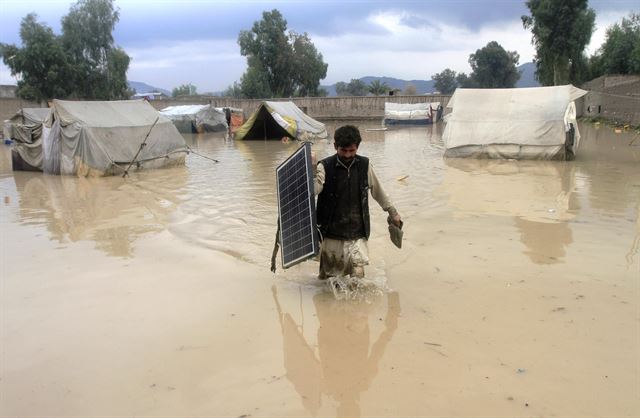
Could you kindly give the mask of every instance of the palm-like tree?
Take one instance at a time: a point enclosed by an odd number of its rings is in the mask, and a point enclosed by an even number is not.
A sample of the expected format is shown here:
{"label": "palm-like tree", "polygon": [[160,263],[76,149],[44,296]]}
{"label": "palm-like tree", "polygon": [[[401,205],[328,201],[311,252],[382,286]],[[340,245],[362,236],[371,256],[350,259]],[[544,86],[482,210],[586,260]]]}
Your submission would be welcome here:
{"label": "palm-like tree", "polygon": [[384,82],[379,81],[381,80],[375,80],[371,82],[367,88],[369,92],[373,95],[381,95],[385,94],[390,90],[389,86]]}

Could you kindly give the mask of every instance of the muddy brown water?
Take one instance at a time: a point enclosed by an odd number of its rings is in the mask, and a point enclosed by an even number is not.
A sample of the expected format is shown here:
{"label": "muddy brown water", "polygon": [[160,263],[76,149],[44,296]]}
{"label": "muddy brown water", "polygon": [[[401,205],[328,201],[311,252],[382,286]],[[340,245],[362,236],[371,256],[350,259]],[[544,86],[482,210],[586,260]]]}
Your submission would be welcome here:
{"label": "muddy brown water", "polygon": [[[73,178],[11,171],[8,146],[0,147],[1,283],[1,344],[0,409],[2,416],[552,416],[639,416],[640,408],[640,140],[637,134],[581,124],[582,144],[575,162],[442,160],[441,125],[373,132],[379,123],[358,121],[365,138],[359,152],[368,156],[405,222],[403,249],[397,250],[388,239],[384,212],[372,201],[371,263],[366,272],[379,286],[358,298],[341,300],[316,279],[317,261],[310,261],[274,275],[268,270],[277,217],[274,168],[297,148],[296,143],[227,141],[220,135],[187,135],[186,140],[196,151],[220,159],[218,164],[191,154],[184,167],[133,173],[130,178]],[[318,142],[313,147],[320,157],[333,153],[330,142]]]}

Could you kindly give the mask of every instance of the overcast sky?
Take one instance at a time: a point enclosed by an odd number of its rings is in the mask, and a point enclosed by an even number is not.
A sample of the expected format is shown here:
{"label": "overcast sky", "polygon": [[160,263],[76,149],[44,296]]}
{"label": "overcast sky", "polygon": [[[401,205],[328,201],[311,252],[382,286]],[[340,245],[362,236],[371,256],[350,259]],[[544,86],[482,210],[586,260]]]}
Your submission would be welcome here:
{"label": "overcast sky", "polygon": [[[192,83],[202,92],[220,91],[239,80],[246,68],[246,58],[241,56],[237,42],[238,31],[251,29],[254,22],[261,19],[262,12],[278,8],[288,22],[288,29],[300,33],[307,32],[329,66],[327,76],[321,83],[326,85],[366,76],[385,76],[403,79],[427,79],[446,68],[469,73],[468,56],[491,41],[496,41],[508,50],[519,52],[521,64],[532,60],[534,55],[530,31],[523,29],[520,17],[528,12],[524,0],[445,0],[383,1],[347,0],[333,1],[151,0],[115,0],[121,16],[114,33],[116,44],[124,49],[132,59],[128,73],[128,80],[138,81],[169,90],[181,84]],[[60,19],[75,1],[65,0],[0,0],[0,42],[20,45],[19,28],[21,19],[30,12],[38,13],[39,21],[50,26],[56,34],[60,34]],[[592,54],[603,42],[606,28],[631,12],[640,12],[639,0],[590,0],[590,6],[596,10],[596,28],[587,52]],[[16,84],[7,68],[0,63],[0,84]]]}

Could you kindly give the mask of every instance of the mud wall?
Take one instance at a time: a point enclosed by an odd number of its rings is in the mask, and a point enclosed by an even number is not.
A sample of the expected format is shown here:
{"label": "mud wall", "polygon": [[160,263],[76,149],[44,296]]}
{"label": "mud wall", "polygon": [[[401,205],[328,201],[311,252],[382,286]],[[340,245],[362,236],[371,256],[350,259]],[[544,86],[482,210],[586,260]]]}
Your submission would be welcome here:
{"label": "mud wall", "polygon": [[591,91],[585,96],[582,102],[582,115],[592,117],[601,117],[621,124],[640,125],[640,76],[632,75],[616,75],[612,76],[603,76],[593,80],[580,87]]}
{"label": "mud wall", "polygon": [[40,103],[25,100],[13,97],[14,98],[0,97],[0,123],[9,118],[13,116],[16,112],[22,108],[37,108],[41,107]]}
{"label": "mud wall", "polygon": [[[381,119],[384,115],[384,102],[409,103],[440,102],[445,107],[451,95],[425,95],[423,96],[400,96],[328,97],[318,98],[314,97],[281,99],[269,99],[275,101],[291,101],[312,117],[318,119]],[[156,109],[161,109],[167,106],[193,104],[211,104],[217,107],[234,107],[243,109],[247,117],[258,108],[261,100],[236,99],[219,97],[203,96],[161,100],[154,100],[150,102]]]}
{"label": "mud wall", "polygon": [[[319,119],[381,119],[384,115],[384,102],[409,103],[440,102],[445,107],[451,95],[425,95],[423,96],[381,96],[347,97],[302,98],[280,99],[269,99],[275,101],[292,101],[310,116]],[[190,97],[153,100],[149,102],[159,111],[167,106],[195,104],[211,104],[217,107],[233,107],[243,109],[246,117],[256,110],[262,100],[236,99],[211,96],[197,96]],[[0,98],[0,121],[7,119],[22,107],[41,107],[39,103],[13,98]]]}

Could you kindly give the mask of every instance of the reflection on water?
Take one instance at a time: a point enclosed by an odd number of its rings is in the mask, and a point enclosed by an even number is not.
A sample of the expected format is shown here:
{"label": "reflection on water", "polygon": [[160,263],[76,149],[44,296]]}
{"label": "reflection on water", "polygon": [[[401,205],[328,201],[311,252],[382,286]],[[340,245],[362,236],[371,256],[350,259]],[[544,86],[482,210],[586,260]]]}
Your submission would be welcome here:
{"label": "reflection on water", "polygon": [[514,220],[516,226],[520,232],[520,238],[525,247],[524,253],[536,264],[550,264],[562,262],[565,255],[566,249],[573,241],[572,234],[569,224],[565,222],[559,223],[552,223],[538,222],[516,217]]}
{"label": "reflection on water", "polygon": [[442,193],[448,196],[450,204],[462,214],[480,214],[513,216],[539,222],[557,222],[572,219],[579,208],[577,200],[574,195],[575,183],[575,169],[572,163],[549,161],[514,161],[455,159],[445,159],[446,168],[441,188]]}
{"label": "reflection on water", "polygon": [[[9,147],[3,147],[0,162],[0,181],[6,194],[16,193],[19,203],[13,214],[21,225],[44,225],[51,239],[63,243],[91,240],[107,254],[120,257],[133,257],[136,239],[144,235],[168,231],[188,244],[226,253],[248,262],[268,268],[276,228],[277,210],[275,191],[275,168],[300,145],[275,141],[234,141],[216,133],[185,135],[188,144],[200,153],[218,159],[219,164],[193,154],[189,156],[185,167],[138,172],[126,179],[118,177],[86,179],[10,171]],[[454,217],[511,216],[524,246],[523,252],[536,264],[561,262],[574,239],[572,224],[595,222],[615,228],[636,224],[640,187],[639,155],[632,133],[617,134],[589,125],[580,126],[583,138],[577,160],[573,162],[507,161],[443,159],[442,124],[407,128],[381,130],[378,121],[353,121],[361,127],[364,138],[359,152],[369,157],[392,200],[408,223],[408,235],[416,246],[425,245],[427,237],[410,237],[412,222],[430,222],[430,218],[440,213],[451,213]],[[387,234],[384,213],[372,202],[373,241]],[[320,159],[336,152],[331,141],[318,141],[312,147]],[[638,246],[637,240],[629,242],[627,260],[632,260]],[[372,271],[384,270],[385,262],[374,257]],[[328,129],[331,134],[341,123],[328,123]],[[4,211],[12,212],[13,208],[5,205]]]}
{"label": "reflection on water", "polygon": [[19,197],[19,214],[21,223],[27,225],[44,225],[50,234],[50,238],[61,243],[91,240],[95,242],[97,248],[112,256],[129,257],[133,255],[133,244],[139,236],[164,230],[179,200],[176,193],[184,187],[186,179],[186,171],[183,167],[157,171],[160,178],[150,183],[143,178],[137,178],[133,181],[127,181],[119,177],[99,178],[80,178],[69,176],[58,176],[29,172],[16,172],[13,177]]}
{"label": "reflection on water", "polygon": [[378,372],[379,363],[396,330],[400,311],[399,295],[393,292],[386,294],[386,313],[384,317],[384,327],[377,337],[372,336],[370,322],[379,316],[373,314],[379,304],[337,300],[328,292],[318,292],[312,297],[318,322],[317,329],[317,350],[305,338],[305,325],[303,313],[300,314],[300,323],[295,322],[293,314],[283,309],[278,298],[276,286],[272,291],[282,331],[284,359],[284,365],[287,378],[292,384],[299,395],[306,410],[316,417],[322,404],[323,395],[331,398],[337,402],[336,412],[339,417],[360,417],[360,408],[359,403],[361,394],[367,391]]}
{"label": "reflection on water", "polygon": [[563,262],[566,247],[572,242],[572,234],[569,222],[574,218],[579,209],[579,204],[575,194],[575,168],[572,162],[540,161],[506,161],[459,159],[446,159],[445,163],[447,167],[441,188],[443,194],[447,195],[451,204],[461,215],[474,216],[480,214],[513,217],[515,226],[519,230],[521,242],[525,245],[524,253],[536,264],[547,264]]}

